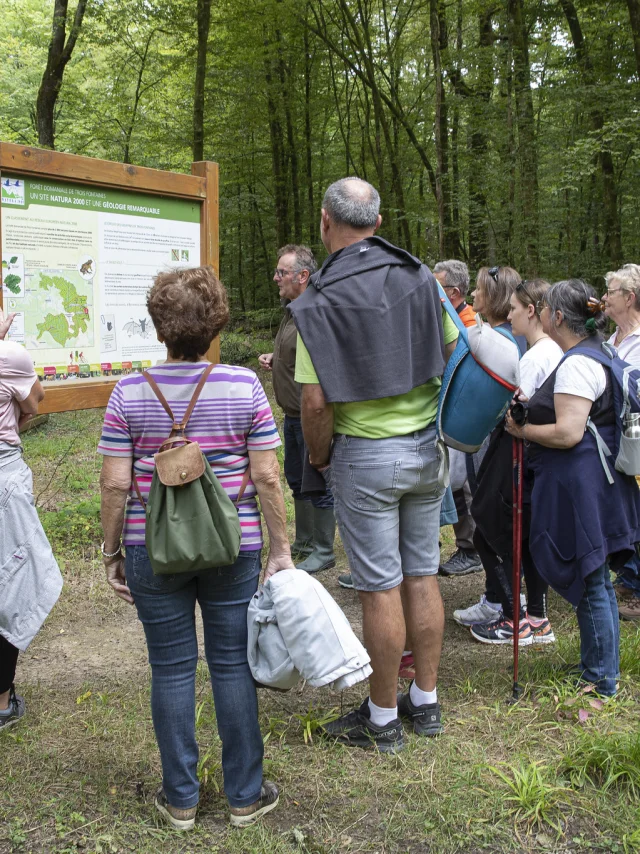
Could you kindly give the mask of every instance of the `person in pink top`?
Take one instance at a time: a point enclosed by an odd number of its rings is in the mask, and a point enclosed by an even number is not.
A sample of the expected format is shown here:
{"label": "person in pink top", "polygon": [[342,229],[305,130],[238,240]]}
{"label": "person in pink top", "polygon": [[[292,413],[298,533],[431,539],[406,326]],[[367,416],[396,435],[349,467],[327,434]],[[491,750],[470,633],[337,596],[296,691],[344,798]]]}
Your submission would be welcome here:
{"label": "person in pink top", "polygon": [[0,509],[0,650],[0,730],[17,722],[25,713],[24,699],[16,694],[14,684],[18,654],[26,649],[56,601],[62,587],[62,578],[39,520],[33,496],[31,471],[22,458],[20,428],[23,423],[37,413],[38,405],[45,395],[36,375],[30,355],[22,345],[5,339],[15,315],[4,316],[0,310]]}
{"label": "person in pink top", "polygon": [[[249,465],[250,477],[238,508],[242,537],[239,556],[234,565],[172,575],[154,575],[145,544],[145,511],[132,487],[132,470],[145,503],[154,469],[154,455],[172,430],[172,421],[143,375],[133,374],[123,377],[114,388],[107,408],[98,452],[104,455],[101,479],[104,541],[102,549],[108,582],[120,598],[134,603],[145,632],[152,674],[151,704],[153,722],[162,762],[163,780],[154,804],[164,818],[179,831],[193,828],[199,795],[198,752],[195,729],[195,680],[198,657],[196,601],[202,614],[206,657],[209,668],[222,747],[224,787],[230,807],[230,822],[237,827],[250,824],[278,804],[278,787],[262,776],[263,742],[259,726],[256,688],[247,659],[247,610],[257,589],[261,566],[262,533],[257,498],[270,535],[264,580],[279,570],[293,568],[286,527],[286,515],[275,448],[281,444],[268,400],[255,373],[247,368],[217,364],[208,376],[187,425],[186,436],[198,443],[229,498],[236,501]],[[167,346],[168,360],[149,369],[176,419],[182,419],[199,381],[209,364],[205,354],[229,317],[227,294],[210,266],[160,273],[148,293],[147,308],[159,340]]]}

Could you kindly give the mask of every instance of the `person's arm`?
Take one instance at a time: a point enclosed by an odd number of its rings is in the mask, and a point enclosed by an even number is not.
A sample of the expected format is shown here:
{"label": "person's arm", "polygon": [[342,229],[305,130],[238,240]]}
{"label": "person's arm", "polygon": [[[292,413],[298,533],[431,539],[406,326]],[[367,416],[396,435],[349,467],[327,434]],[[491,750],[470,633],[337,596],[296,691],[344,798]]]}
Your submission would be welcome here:
{"label": "person's arm", "polygon": [[314,468],[322,468],[329,464],[331,444],[334,431],[334,415],[333,404],[326,402],[321,386],[317,384],[304,384],[302,388],[302,401],[301,408],[303,435],[309,452],[309,461]]}
{"label": "person's arm", "polygon": [[0,340],[3,340],[7,334],[12,323],[16,315],[15,312],[9,314],[5,317],[1,308],[0,310]]}
{"label": "person's arm", "polygon": [[119,597],[132,604],[133,600],[125,578],[125,560],[120,548],[127,498],[132,478],[132,457],[104,456],[100,478],[101,498],[101,518],[104,540],[104,551],[114,556],[103,558],[108,583]]}
{"label": "person's arm", "polygon": [[280,570],[295,568],[291,556],[286,525],[286,511],[280,481],[280,468],[275,450],[256,451],[249,449],[249,459],[251,470],[251,479],[255,485],[269,535],[269,551],[264,576],[264,581]]}
{"label": "person's arm", "polygon": [[556,424],[537,425],[528,423],[520,427],[515,425],[509,412],[506,417],[506,429],[513,436],[537,443],[546,447],[561,449],[568,449],[574,447],[582,440],[586,428],[586,424],[593,402],[587,398],[561,393],[554,395],[554,404],[556,416]]}
{"label": "person's arm", "polygon": [[455,349],[457,344],[458,339],[457,336],[454,340],[446,344],[445,345],[445,365],[453,353]]}
{"label": "person's arm", "polygon": [[45,394],[41,383],[39,379],[36,379],[29,394],[23,400],[19,402],[19,407],[22,415],[31,416],[35,416],[37,413],[39,404],[44,398]]}

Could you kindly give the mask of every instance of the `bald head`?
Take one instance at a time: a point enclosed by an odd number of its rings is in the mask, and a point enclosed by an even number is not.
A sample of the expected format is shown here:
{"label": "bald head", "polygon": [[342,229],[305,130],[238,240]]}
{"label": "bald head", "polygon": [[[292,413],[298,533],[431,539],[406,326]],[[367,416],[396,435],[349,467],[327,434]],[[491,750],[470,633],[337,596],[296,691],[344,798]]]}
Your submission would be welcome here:
{"label": "bald head", "polygon": [[331,218],[336,225],[343,226],[356,230],[375,229],[377,225],[380,205],[380,198],[376,189],[367,182],[355,177],[347,177],[339,180],[330,185],[324,196],[322,206],[327,215]]}

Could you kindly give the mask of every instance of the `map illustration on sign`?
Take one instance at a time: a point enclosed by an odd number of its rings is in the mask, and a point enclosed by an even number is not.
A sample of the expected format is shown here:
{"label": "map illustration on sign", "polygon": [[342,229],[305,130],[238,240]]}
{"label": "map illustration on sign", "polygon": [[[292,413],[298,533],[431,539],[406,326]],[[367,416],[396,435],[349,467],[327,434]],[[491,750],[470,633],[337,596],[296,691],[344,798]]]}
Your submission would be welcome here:
{"label": "map illustration on sign", "polygon": [[65,348],[69,346],[85,348],[92,347],[94,343],[93,320],[93,288],[75,271],[51,270],[36,273],[30,277],[25,295],[25,342],[27,347],[37,349]]}

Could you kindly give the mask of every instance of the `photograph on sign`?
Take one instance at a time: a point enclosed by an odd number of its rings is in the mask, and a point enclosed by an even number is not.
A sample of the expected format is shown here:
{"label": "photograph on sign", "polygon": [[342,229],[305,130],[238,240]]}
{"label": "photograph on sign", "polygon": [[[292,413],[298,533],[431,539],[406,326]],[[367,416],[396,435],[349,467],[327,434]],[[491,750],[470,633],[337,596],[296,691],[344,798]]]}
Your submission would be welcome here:
{"label": "photograph on sign", "polygon": [[110,377],[140,369],[166,359],[166,348],[159,342],[146,309],[146,294],[157,272],[179,267],[200,265],[200,204],[192,201],[3,173],[0,180],[2,211],[2,283],[4,311],[17,313],[8,337],[28,348],[40,377],[48,381]]}

